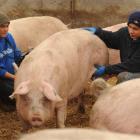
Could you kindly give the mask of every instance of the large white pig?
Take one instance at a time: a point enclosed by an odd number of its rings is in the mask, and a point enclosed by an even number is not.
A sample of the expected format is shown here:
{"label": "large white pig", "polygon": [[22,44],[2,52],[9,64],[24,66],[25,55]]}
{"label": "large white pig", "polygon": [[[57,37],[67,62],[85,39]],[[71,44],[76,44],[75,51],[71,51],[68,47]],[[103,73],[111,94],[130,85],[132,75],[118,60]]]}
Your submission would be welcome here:
{"label": "large white pig", "polygon": [[66,25],[61,21],[57,18],[48,16],[39,16],[37,17],[32,17],[22,18],[14,20],[13,19],[10,23],[9,33],[10,31],[14,37],[18,47],[23,51],[21,52],[27,51],[32,48],[36,47],[38,45],[47,38],[53,34],[62,30],[64,30],[68,29]]}
{"label": "large white pig", "polygon": [[140,138],[140,136],[124,134],[108,132],[106,131],[100,131],[92,129],[73,128],[71,129],[59,129],[47,130],[43,130],[22,136],[19,140],[139,140]]}
{"label": "large white pig", "polygon": [[97,129],[105,129],[113,131],[121,132],[126,133],[140,134],[140,83],[140,79],[133,79],[135,80],[130,80],[117,85],[106,90],[102,91],[102,93],[98,98],[94,105],[93,104],[92,110],[90,116],[90,126]]}
{"label": "large white pig", "polygon": [[23,61],[16,75],[15,86],[15,90],[12,96],[16,96],[16,100],[17,110],[24,122],[33,126],[39,126],[45,124],[45,122],[54,116],[54,110],[56,110],[57,126],[61,128],[65,126],[64,124],[66,117],[66,113],[67,101],[72,98],[78,96],[90,78],[95,69],[94,70],[93,64],[103,64],[105,65],[108,61],[108,53],[107,48],[105,45],[98,37],[87,31],[79,29],[74,29],[72,30],[62,31],[53,35],[46,40],[33,50]]}
{"label": "large white pig", "polygon": [[[111,49],[109,49],[109,64],[115,64],[120,62],[120,57],[119,50]],[[104,30],[115,32],[116,31],[123,27],[126,27],[128,25],[125,23],[122,23],[114,25],[104,28]]]}

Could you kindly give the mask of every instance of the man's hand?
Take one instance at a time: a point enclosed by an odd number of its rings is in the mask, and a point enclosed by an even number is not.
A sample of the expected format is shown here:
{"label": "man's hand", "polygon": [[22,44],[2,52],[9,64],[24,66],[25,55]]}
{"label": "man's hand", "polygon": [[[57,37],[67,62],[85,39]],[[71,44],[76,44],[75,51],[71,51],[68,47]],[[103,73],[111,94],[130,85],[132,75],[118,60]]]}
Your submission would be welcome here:
{"label": "man's hand", "polygon": [[99,77],[105,74],[105,66],[101,66],[99,65],[94,67],[98,68],[97,69],[94,74],[95,77]]}
{"label": "man's hand", "polygon": [[14,80],[15,79],[15,75],[12,74],[8,72],[5,73],[5,78],[12,79]]}
{"label": "man's hand", "polygon": [[96,27],[86,27],[82,28],[82,29],[92,32],[94,34],[96,31]]}

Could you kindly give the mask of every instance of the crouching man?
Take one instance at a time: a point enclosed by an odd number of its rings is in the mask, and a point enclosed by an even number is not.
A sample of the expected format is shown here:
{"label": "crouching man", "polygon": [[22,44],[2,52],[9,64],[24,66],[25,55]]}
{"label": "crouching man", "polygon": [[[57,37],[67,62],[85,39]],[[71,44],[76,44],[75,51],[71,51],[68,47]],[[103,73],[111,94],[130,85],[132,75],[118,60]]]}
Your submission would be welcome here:
{"label": "crouching man", "polygon": [[9,96],[11,95],[13,91],[15,75],[14,76],[15,72],[14,68],[16,63],[20,60],[22,55],[20,50],[16,47],[16,44],[13,37],[12,36],[8,31],[10,23],[10,22],[9,18],[5,15],[0,13],[0,109],[4,110],[5,111],[11,111],[15,110],[15,101],[11,100],[10,100]]}
{"label": "crouching man", "polygon": [[95,77],[99,77],[105,74],[110,74],[108,75],[116,74],[118,77],[118,83],[132,79],[136,78],[140,78],[140,11],[136,11],[136,12],[131,13],[128,19],[127,25],[129,26],[125,27],[124,27],[119,30],[115,32],[107,31],[101,29],[101,28],[90,27],[84,28],[87,30],[95,34],[103,40],[109,48],[117,49],[121,51],[120,52],[121,63],[116,64],[112,65],[104,66],[97,66],[97,69],[95,73],[94,74]]}

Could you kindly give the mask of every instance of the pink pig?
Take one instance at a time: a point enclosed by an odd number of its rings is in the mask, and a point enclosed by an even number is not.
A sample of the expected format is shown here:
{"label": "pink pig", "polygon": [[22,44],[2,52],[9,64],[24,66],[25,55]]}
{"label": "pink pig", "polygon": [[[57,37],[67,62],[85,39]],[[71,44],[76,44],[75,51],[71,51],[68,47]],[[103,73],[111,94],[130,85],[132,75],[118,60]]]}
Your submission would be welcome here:
{"label": "pink pig", "polygon": [[[103,130],[107,130],[119,132],[124,133],[140,134],[140,83],[140,79],[138,78],[136,79],[135,79],[124,82],[112,87],[110,87],[106,84],[102,82],[102,85],[100,78],[98,81],[100,80],[100,84],[99,81],[97,84],[97,80],[93,81],[92,88],[92,92],[94,95],[96,91],[97,92],[99,96],[92,108],[90,116],[90,126],[93,128]],[[99,92],[99,88],[101,89],[101,86],[102,88],[103,89]],[[102,86],[103,84],[107,86]],[[98,92],[97,91],[97,86],[98,88]],[[96,86],[96,90],[95,89]]]}
{"label": "pink pig", "polygon": [[46,124],[46,121],[51,119],[56,115],[57,128],[58,127],[62,128],[66,126],[64,125],[66,117],[67,103],[70,99],[78,96],[82,92],[84,87],[90,78],[95,69],[94,68],[94,64],[104,64],[104,65],[108,63],[108,53],[107,48],[105,45],[98,37],[87,31],[79,29],[70,30],[62,31],[53,35],[47,39],[43,42],[30,53],[23,61],[17,72],[16,76],[15,85],[15,90],[11,97],[15,97],[16,99],[17,112],[23,121],[26,125],[28,124],[32,126],[40,126]]}
{"label": "pink pig", "polygon": [[57,18],[49,16],[38,16],[36,17],[29,17],[17,19],[16,20],[12,20],[10,23],[9,31],[11,32],[15,39],[18,47],[23,51],[21,52],[27,51],[32,48],[36,47],[38,45],[47,38],[53,34],[62,30],[66,30],[68,29],[66,25],[60,20]]}

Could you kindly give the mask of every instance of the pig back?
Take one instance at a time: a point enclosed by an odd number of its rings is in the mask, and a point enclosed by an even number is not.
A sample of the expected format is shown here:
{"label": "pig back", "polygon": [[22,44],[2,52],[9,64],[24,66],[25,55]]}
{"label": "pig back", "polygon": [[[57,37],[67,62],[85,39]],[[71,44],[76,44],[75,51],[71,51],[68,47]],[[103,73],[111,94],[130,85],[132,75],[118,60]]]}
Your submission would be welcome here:
{"label": "pig back", "polygon": [[46,16],[40,16],[36,17],[30,17],[13,20],[10,23],[9,33],[10,31],[14,37],[18,47],[23,51],[21,52],[27,51],[32,48],[36,47],[38,45],[48,37],[54,33],[58,32],[62,30],[66,30],[67,28],[67,27],[63,22],[58,19],[54,17]]}
{"label": "pig back", "polygon": [[27,134],[20,138],[19,140],[32,140],[32,139],[36,140],[37,137],[37,140],[47,140],[45,139],[52,140],[139,140],[140,138],[139,136],[131,135],[122,134],[109,132],[104,131],[100,131],[93,129],[71,128],[72,129],[68,128],[70,129],[59,129],[47,130],[43,130],[29,134]]}
{"label": "pig back", "polygon": [[103,129],[107,129],[113,131],[121,132],[126,133],[140,134],[140,104],[139,100],[140,96],[139,92],[140,88],[139,84],[140,80],[140,79],[136,79],[134,80],[130,80],[126,82],[119,84],[109,89],[104,91],[104,94],[100,95],[100,96],[95,103],[92,108],[90,116],[90,126],[94,128]]}
{"label": "pig back", "polygon": [[33,79],[34,81],[38,81],[37,85],[41,84],[38,82],[42,80],[45,80],[55,87],[56,91],[60,93],[63,96],[69,96],[69,98],[72,98],[81,92],[84,86],[91,76],[91,75],[94,70],[94,64],[104,64],[104,65],[108,63],[108,53],[107,48],[103,42],[96,36],[87,31],[86,31],[79,29],[72,29],[74,30],[70,30],[62,31],[53,35],[44,41],[27,56],[23,61],[16,75],[15,85],[15,89],[16,88],[18,84],[29,79]]}
{"label": "pig back", "polygon": [[127,23],[122,23],[114,25],[104,28],[105,30],[114,32],[118,30],[123,27],[126,27],[127,25]]}

